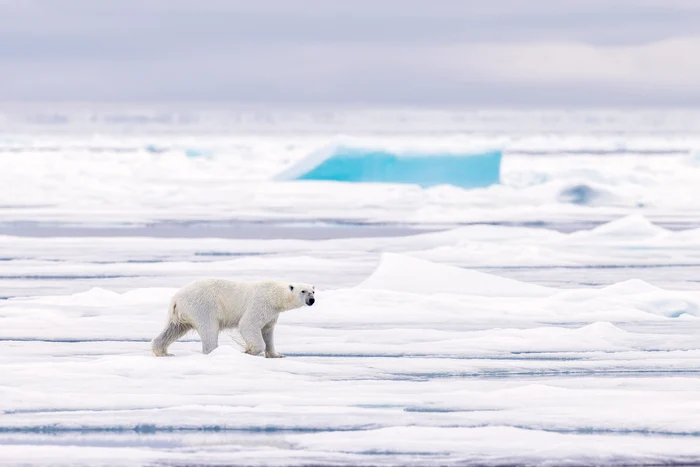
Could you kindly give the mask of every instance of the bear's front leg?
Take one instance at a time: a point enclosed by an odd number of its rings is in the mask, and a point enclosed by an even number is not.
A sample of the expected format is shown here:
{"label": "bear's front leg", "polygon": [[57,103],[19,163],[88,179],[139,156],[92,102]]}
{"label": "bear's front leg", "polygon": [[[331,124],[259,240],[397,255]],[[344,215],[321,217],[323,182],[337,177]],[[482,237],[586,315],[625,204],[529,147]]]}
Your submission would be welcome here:
{"label": "bear's front leg", "polygon": [[274,328],[278,319],[276,318],[263,327],[262,331],[262,335],[265,345],[265,358],[284,358],[284,356],[276,352],[274,345]]}
{"label": "bear's front leg", "polygon": [[246,345],[245,353],[253,355],[257,355],[265,350],[265,344],[260,327],[246,320],[242,320],[239,324],[239,331]]}

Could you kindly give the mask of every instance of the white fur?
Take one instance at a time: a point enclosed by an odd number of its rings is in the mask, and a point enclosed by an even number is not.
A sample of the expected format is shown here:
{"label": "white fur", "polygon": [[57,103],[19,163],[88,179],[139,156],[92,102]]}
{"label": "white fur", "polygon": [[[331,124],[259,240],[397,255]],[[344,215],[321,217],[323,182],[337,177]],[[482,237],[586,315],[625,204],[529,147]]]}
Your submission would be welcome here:
{"label": "white fur", "polygon": [[195,329],[200,336],[202,343],[202,352],[206,355],[218,347],[218,336],[221,330],[237,328],[245,343],[247,353],[256,355],[264,351],[267,358],[278,358],[283,356],[276,352],[273,339],[274,327],[281,312],[313,304],[315,291],[312,285],[271,280],[248,282],[212,278],[198,280],[186,285],[175,294],[170,304],[166,328],[152,342],[152,352],[158,356],[166,356],[169,345],[190,330]]}

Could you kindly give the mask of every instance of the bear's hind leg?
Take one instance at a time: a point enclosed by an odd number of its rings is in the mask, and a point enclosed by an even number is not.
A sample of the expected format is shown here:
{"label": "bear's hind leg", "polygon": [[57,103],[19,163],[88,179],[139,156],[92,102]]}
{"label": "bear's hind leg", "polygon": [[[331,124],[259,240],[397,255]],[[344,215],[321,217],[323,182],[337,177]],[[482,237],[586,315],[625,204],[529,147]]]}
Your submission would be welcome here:
{"label": "bear's hind leg", "polygon": [[198,326],[198,332],[200,336],[202,343],[202,354],[209,354],[218,347],[218,343],[219,327],[216,322],[206,322],[208,323],[203,323]]}
{"label": "bear's hind leg", "polygon": [[166,327],[157,337],[152,340],[151,345],[152,352],[157,356],[172,356],[167,351],[169,346],[178,339],[192,329],[192,325],[175,322],[169,322]]}

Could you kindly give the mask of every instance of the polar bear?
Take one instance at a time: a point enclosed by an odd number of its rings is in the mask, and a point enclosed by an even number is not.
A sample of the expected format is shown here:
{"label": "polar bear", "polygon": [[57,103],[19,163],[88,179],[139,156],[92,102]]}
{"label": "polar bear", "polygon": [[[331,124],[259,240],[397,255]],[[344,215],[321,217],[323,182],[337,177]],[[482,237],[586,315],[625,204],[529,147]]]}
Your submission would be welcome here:
{"label": "polar bear", "polygon": [[197,330],[202,342],[202,353],[208,354],[218,347],[218,336],[221,330],[234,328],[238,328],[246,346],[245,352],[254,356],[264,351],[266,358],[279,358],[284,357],[275,351],[273,338],[274,328],[280,313],[286,311],[315,304],[315,289],[313,285],[269,280],[249,282],[210,278],[195,281],[183,287],[175,294],[170,302],[166,327],[151,343],[152,352],[157,356],[169,356],[168,348],[172,343],[192,329]]}

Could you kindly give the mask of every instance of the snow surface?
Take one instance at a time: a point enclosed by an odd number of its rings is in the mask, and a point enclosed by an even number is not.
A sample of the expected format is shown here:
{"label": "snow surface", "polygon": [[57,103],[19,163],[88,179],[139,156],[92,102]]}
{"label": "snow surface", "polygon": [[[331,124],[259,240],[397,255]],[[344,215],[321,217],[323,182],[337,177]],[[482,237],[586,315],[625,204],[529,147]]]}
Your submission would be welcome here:
{"label": "snow surface", "polygon": [[[700,113],[693,111],[606,112],[408,111],[155,111],[144,108],[60,109],[43,106],[0,109],[0,312],[0,465],[69,465],[628,465],[700,462],[700,214],[698,203]],[[315,283],[318,303],[281,316],[275,343],[287,359],[266,359],[242,354],[237,332],[222,334],[218,350],[204,357],[196,333],[172,345],[173,358],[154,358],[148,344],[163,326],[170,297],[180,286],[203,275],[247,279],[270,277]],[[471,190],[445,186],[276,181],[274,176],[338,139],[390,151],[467,152],[494,147],[504,148],[501,185]],[[402,237],[344,235],[363,224],[411,224],[424,229]],[[285,225],[308,230],[308,237],[293,239]],[[156,238],[159,226],[175,226],[167,238]],[[238,230],[248,220],[248,239]]]}
{"label": "snow surface", "polygon": [[[438,263],[480,270],[486,272],[497,270],[499,274],[544,285],[569,287],[580,284],[605,285],[638,277],[661,287],[696,289],[700,265],[700,229],[672,231],[654,226],[644,217],[632,215],[591,230],[565,234],[553,230],[482,225],[467,226],[449,230],[394,238],[346,238],[323,240],[271,240],[199,238],[140,238],[88,237],[43,238],[0,236],[0,296],[29,295],[51,292],[66,294],[84,290],[94,284],[118,291],[130,290],[135,282],[142,286],[163,287],[179,286],[202,275],[237,275],[249,279],[282,276],[336,288],[357,285],[372,273],[378,262],[380,253],[397,253]],[[410,283],[411,277],[405,277],[398,282]]]}
{"label": "snow surface", "polygon": [[[670,232],[634,215],[588,231],[566,234],[540,229],[497,226],[474,226],[398,238],[337,239],[323,241],[273,240],[105,238],[0,238],[2,280],[28,284],[0,306],[0,463],[120,465],[167,463],[262,465],[439,465],[528,463],[573,464],[687,462],[700,460],[700,291],[665,288],[631,277],[603,287],[540,285],[499,275],[508,270],[487,264],[535,266],[567,261],[590,267],[622,261],[641,264],[697,258],[700,253],[700,230]],[[267,359],[241,354],[237,333],[222,334],[220,347],[209,356],[203,356],[195,333],[172,345],[173,358],[152,357],[148,342],[162,327],[169,299],[184,281],[206,275],[233,277],[275,276],[315,282],[318,292],[318,304],[282,315],[275,341],[286,359]],[[472,242],[488,250],[469,264],[464,248]],[[516,250],[536,251],[540,254],[513,255]],[[442,261],[451,247],[455,253],[451,261]],[[51,274],[53,279],[30,278],[34,275]],[[656,278],[668,285],[674,278]]]}

